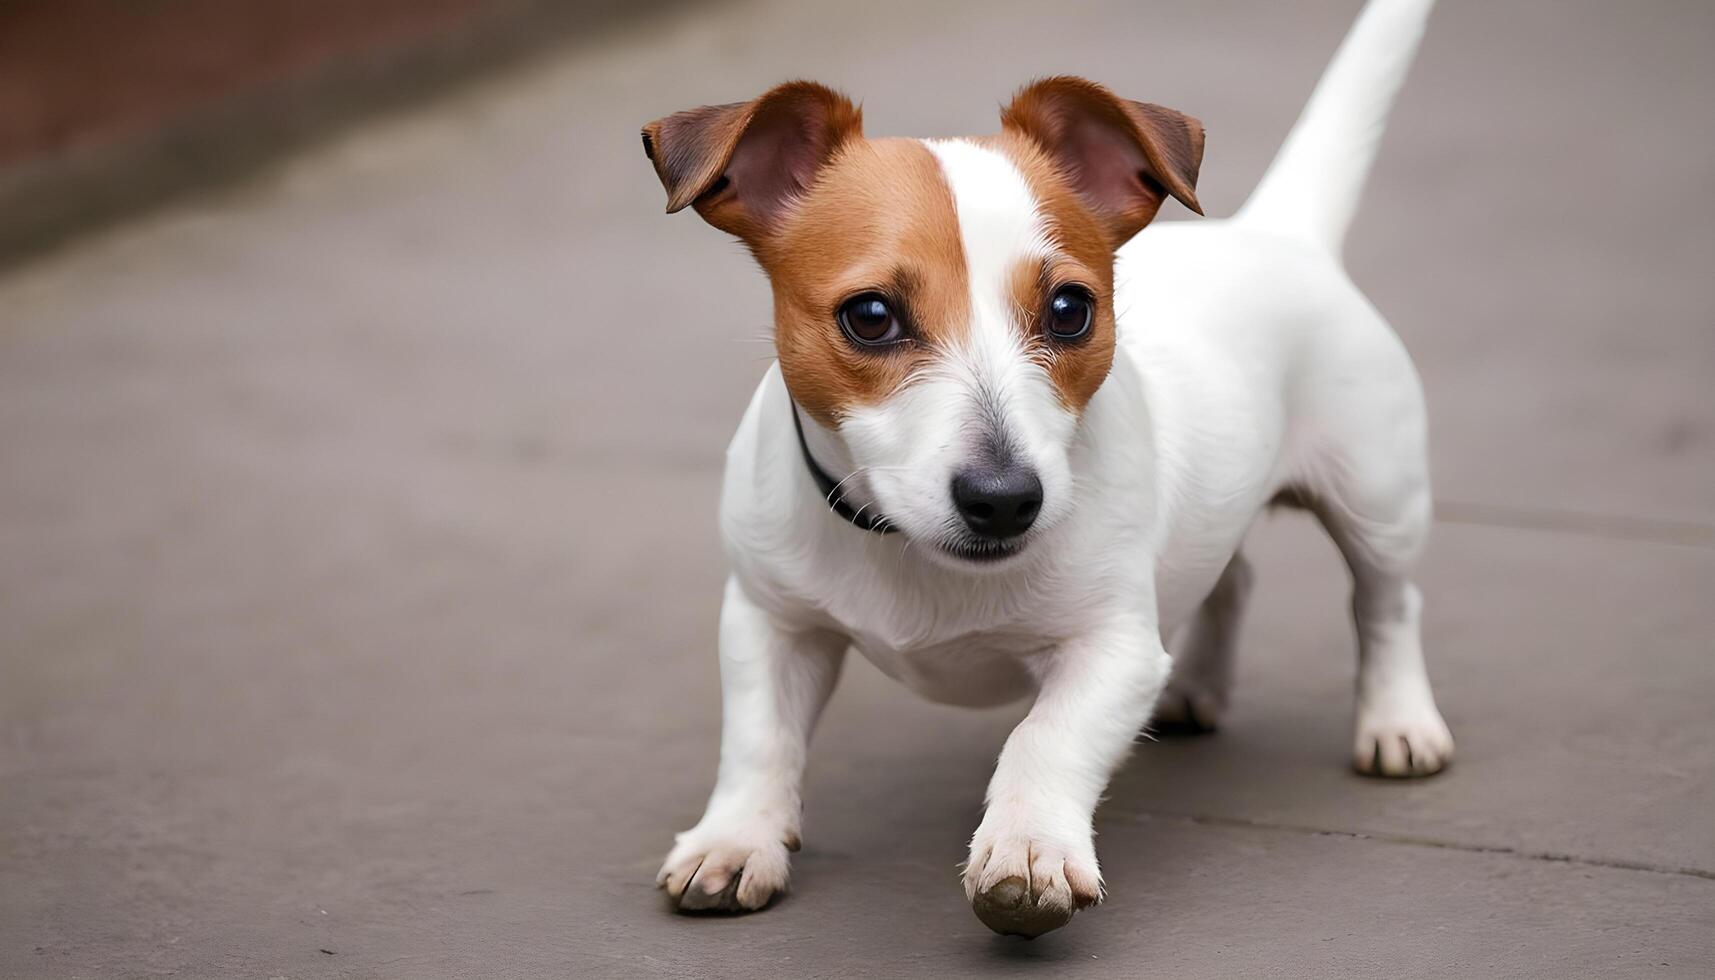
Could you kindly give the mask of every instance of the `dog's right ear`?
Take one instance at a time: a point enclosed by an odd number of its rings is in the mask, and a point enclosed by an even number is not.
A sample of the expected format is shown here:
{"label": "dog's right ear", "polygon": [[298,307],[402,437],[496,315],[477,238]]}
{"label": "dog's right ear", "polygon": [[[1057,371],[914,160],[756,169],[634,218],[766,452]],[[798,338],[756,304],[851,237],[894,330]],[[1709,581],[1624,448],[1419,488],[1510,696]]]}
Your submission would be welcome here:
{"label": "dog's right ear", "polygon": [[811,186],[818,172],[844,143],[862,135],[861,110],[843,95],[814,82],[796,81],[777,86],[751,102],[693,108],[650,123],[642,128],[643,146],[666,190],[668,214],[692,206],[711,225],[739,236],[754,247],[771,231],[794,198]]}
{"label": "dog's right ear", "polygon": [[1023,88],[1002,112],[1002,127],[1032,139],[1056,164],[1086,202],[1105,220],[1116,249],[1150,222],[1169,195],[1196,213],[1203,212],[1194,192],[1204,148],[1204,128],[1198,120],[1164,107],[1122,99],[1098,84],[1071,75],[1041,79]]}

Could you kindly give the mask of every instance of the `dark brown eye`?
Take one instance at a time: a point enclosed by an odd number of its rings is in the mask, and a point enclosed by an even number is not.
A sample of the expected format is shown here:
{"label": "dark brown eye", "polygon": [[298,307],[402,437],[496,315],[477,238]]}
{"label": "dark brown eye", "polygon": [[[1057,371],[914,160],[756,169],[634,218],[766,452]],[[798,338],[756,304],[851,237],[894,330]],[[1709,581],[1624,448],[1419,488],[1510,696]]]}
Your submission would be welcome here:
{"label": "dark brown eye", "polygon": [[1047,331],[1053,339],[1064,342],[1077,341],[1088,334],[1093,320],[1093,300],[1088,291],[1080,286],[1065,286],[1057,290],[1050,298],[1045,315]]}
{"label": "dark brown eye", "polygon": [[853,298],[842,305],[838,313],[838,320],[843,331],[856,343],[866,346],[885,346],[904,339],[904,331],[885,297],[874,293],[866,293]]}

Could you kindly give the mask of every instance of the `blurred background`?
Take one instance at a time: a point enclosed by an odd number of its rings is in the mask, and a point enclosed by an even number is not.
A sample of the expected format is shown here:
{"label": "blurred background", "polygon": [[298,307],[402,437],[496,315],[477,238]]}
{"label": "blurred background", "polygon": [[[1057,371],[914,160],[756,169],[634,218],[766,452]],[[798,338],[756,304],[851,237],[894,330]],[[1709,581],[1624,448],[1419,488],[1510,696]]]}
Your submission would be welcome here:
{"label": "blurred background", "polygon": [[723,569],[713,515],[723,446],[770,357],[768,288],[741,249],[688,214],[671,217],[636,137],[640,124],[684,107],[746,99],[785,77],[814,77],[862,98],[870,134],[924,136],[992,132],[1003,99],[1032,76],[1070,71],[1201,118],[1210,132],[1199,194],[1211,216],[1231,213],[1261,173],[1360,5],[1356,0],[1062,3],[532,0],[0,0],[0,976],[708,976],[1093,975],[1709,976],[1715,957],[1715,137],[1715,7],[1703,1],[1447,3],[1433,18],[1348,244],[1348,267],[1412,349],[1430,396],[1439,521],[1422,579],[1431,670],[1460,753],[1449,773],[1415,784],[1363,781],[1346,770],[1353,660],[1343,567],[1318,531],[1294,515],[1265,519],[1251,535],[1259,582],[1233,707],[1219,735],[1141,745],[1096,821],[1110,903],[1034,944],[994,938],[965,907],[956,877],[994,754],[1022,707],[979,713],[925,705],[854,660],[816,741],[793,895],[765,914],[726,921],[668,914],[651,885],[673,833],[694,823],[713,777],[719,712],[712,638]]}

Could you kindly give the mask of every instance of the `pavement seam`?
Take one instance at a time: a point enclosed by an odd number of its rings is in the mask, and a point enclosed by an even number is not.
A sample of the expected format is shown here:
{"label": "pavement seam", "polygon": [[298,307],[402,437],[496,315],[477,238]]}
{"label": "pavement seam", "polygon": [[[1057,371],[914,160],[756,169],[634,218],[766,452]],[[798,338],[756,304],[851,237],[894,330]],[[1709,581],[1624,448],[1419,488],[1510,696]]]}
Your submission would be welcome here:
{"label": "pavement seam", "polygon": [[1306,836],[1334,837],[1399,845],[1457,851],[1466,853],[1500,855],[1533,861],[1615,870],[1625,870],[1715,880],[1715,871],[1691,867],[1681,867],[1621,859],[1593,858],[1548,851],[1536,851],[1504,845],[1471,844],[1407,834],[1350,831],[1242,818],[1161,811],[1135,811],[1112,815],[1135,824],[1154,820],[1175,821],[1182,824],[1271,831]]}
{"label": "pavement seam", "polygon": [[1715,549],[1715,526],[1707,523],[1622,515],[1486,504],[1469,501],[1441,501],[1435,504],[1435,520],[1444,523],[1563,533],[1596,538]]}

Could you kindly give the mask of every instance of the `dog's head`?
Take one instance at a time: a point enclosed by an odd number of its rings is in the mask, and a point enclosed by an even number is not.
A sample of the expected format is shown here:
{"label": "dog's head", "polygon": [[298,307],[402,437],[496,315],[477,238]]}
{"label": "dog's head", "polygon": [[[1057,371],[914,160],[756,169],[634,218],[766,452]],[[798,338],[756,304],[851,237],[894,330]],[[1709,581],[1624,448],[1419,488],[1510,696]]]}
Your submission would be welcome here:
{"label": "dog's head", "polygon": [[799,408],[843,442],[867,500],[905,534],[931,544],[930,552],[960,565],[1002,562],[1070,513],[1075,491],[1069,456],[1082,411],[1109,373],[1114,355],[1113,252],[1152,219],[1168,195],[1200,213],[1194,191],[1204,140],[1198,121],[1158,106],[1122,100],[1095,83],[1062,76],[1024,88],[1002,112],[1000,134],[964,140],[865,139],[859,110],[846,97],[813,82],[788,82],[749,102],[691,109],[644,126],[643,144],[668,194],[669,213],[691,206],[711,224],[742,238],[772,280],[779,367]]}

